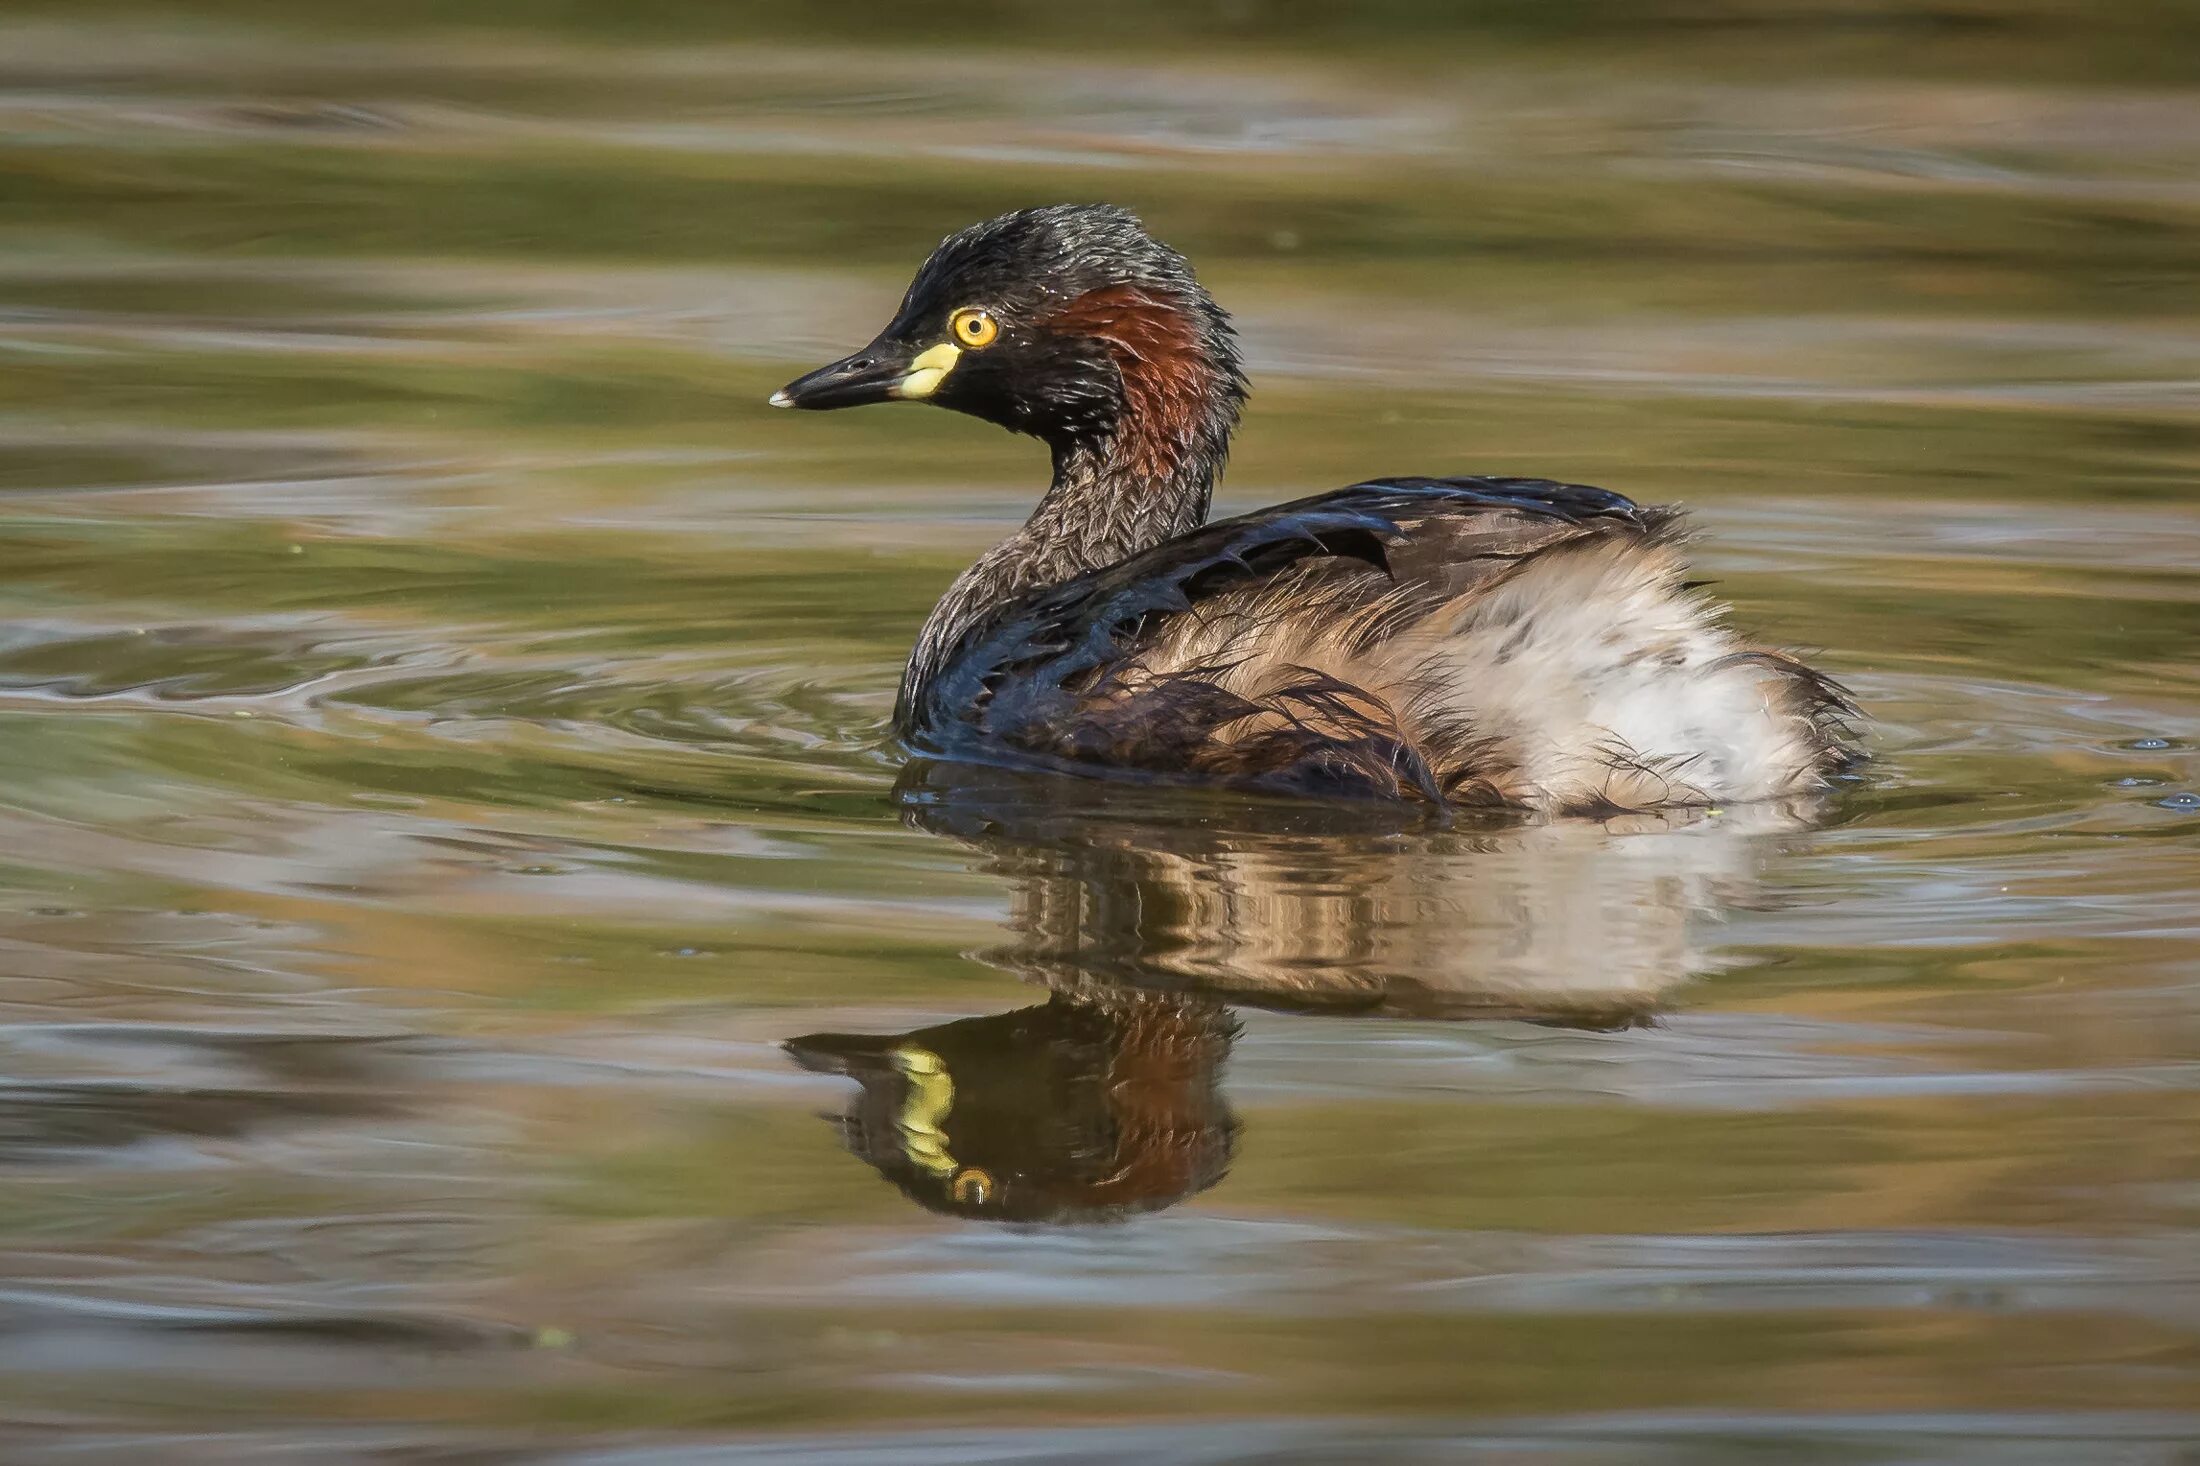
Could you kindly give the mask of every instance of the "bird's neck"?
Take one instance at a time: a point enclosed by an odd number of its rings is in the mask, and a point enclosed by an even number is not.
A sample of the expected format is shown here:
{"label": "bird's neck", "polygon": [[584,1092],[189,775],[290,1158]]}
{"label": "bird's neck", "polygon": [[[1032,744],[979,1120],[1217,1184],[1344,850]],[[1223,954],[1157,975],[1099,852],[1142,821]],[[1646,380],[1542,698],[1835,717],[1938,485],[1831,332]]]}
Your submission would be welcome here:
{"label": "bird's neck", "polygon": [[1028,555],[1033,578],[1019,589],[1056,582],[1119,562],[1200,525],[1207,518],[1217,466],[1189,451],[1157,462],[1149,456],[1125,451],[1121,436],[1096,442],[1072,442],[1055,448],[1053,482],[1022,529],[1008,541]]}
{"label": "bird's neck", "polygon": [[1006,602],[1129,558],[1199,526],[1206,518],[1220,461],[1192,453],[1161,465],[1121,433],[1094,441],[1082,440],[1055,445],[1053,481],[1024,526],[984,554],[951,585],[921,629],[904,674],[895,722],[903,734],[911,733],[910,716],[926,682],[941,670],[962,638]]}
{"label": "bird's neck", "polygon": [[1169,289],[1113,284],[1085,292],[1049,316],[1048,329],[1105,356],[1109,370],[1093,372],[1095,413],[1064,415],[1053,433],[1041,431],[1053,450],[1053,482],[1025,525],[959,577],[928,618],[905,671],[896,722],[904,736],[912,736],[926,685],[952,661],[959,644],[1008,604],[1037,590],[1119,563],[1202,524],[1246,392],[1226,316],[1196,287]]}

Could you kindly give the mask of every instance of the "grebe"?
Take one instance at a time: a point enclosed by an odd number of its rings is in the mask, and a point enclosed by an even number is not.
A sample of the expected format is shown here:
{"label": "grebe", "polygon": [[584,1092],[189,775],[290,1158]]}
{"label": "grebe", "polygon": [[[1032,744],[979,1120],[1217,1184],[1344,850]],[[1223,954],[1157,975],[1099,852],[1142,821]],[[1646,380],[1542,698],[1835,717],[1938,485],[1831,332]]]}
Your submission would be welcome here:
{"label": "grebe", "polygon": [[1855,759],[1851,701],[1837,684],[1785,653],[1745,644],[1686,582],[1681,516],[1595,487],[1511,477],[1384,478],[1209,524],[1207,508],[1247,391],[1229,318],[1179,255],[1114,206],[1064,205],[1017,210],[947,237],[920,268],[895,316],[868,347],[790,382],[772,405],[824,410],[888,401],[929,401],[1043,440],[1052,452],[1053,480],[1026,524],[955,579],[920,630],[900,687],[894,728],[916,752],[1082,772],[1114,772],[1290,793],[1390,798],[1557,813],[1604,813],[1779,798],[1812,792]]}

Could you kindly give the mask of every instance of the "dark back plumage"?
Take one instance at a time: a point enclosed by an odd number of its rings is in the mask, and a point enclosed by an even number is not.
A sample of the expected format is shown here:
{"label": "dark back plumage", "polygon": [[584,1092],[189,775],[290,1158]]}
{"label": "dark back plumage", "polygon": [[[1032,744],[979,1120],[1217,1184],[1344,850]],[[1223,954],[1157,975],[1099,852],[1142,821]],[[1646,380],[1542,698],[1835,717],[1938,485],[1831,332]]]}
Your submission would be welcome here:
{"label": "dark back plumage", "polygon": [[[1123,673],[1161,621],[1190,616],[1296,569],[1306,595],[1261,607],[1281,637],[1303,632],[1306,621],[1335,625],[1383,595],[1387,611],[1354,627],[1345,649],[1357,652],[1423,618],[1523,557],[1565,540],[1599,534],[1650,539],[1668,531],[1672,517],[1602,489],[1535,478],[1385,478],[1206,525],[1123,562],[1002,603],[957,644],[903,712],[902,735],[921,750],[948,755],[1212,778],[1283,792],[1447,798],[1435,760],[1398,722],[1398,710],[1310,664],[1256,700],[1224,686],[1223,667],[1189,667],[1130,688]],[[1267,725],[1232,738],[1226,730],[1261,721]]]}

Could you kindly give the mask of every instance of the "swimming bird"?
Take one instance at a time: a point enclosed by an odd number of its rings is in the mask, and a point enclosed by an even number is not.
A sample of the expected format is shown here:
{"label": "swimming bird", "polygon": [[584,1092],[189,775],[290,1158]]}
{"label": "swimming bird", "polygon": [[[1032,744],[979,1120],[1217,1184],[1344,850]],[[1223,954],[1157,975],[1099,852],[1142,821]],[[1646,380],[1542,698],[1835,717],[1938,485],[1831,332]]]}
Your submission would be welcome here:
{"label": "swimming bird", "polygon": [[867,347],[788,383],[771,404],[812,410],[911,400],[949,408],[1042,440],[1052,453],[1052,480],[1026,523],[955,579],[920,630],[901,681],[894,728],[910,749],[933,756],[1320,796],[1355,796],[1569,815],[1787,798],[1816,790],[1856,758],[1848,694],[1792,655],[1744,642],[1686,577],[1682,515],[1591,486],[1520,477],[1389,477],[1210,523],[1208,508],[1248,391],[1231,321],[1182,256],[1113,205],[1059,205],[1016,210],[948,236],[921,266],[892,319]]}

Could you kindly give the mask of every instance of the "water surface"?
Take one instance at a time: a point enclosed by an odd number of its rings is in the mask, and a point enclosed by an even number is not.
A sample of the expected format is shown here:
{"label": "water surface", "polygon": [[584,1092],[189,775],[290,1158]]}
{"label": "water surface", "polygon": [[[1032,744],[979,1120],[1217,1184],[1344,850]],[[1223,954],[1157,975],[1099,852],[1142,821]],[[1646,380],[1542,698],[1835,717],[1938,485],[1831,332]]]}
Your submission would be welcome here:
{"label": "water surface", "polygon": [[[1789,23],[1726,8],[1555,34],[1512,10],[1469,24],[1384,5],[1353,22],[1135,8],[1097,42],[1034,9],[899,14],[871,36],[758,6],[384,6],[377,25],[228,0],[192,7],[15,5],[0,32],[0,1441],[17,1461],[893,1461],[2186,1462],[2200,1426],[2200,105],[2175,7],[1994,4],[1923,26],[1865,9]],[[1044,468],[1038,450],[946,413],[771,414],[772,387],[867,338],[939,234],[1008,206],[1064,197],[1134,205],[1241,317],[1257,389],[1224,499],[1244,507],[1387,472],[1534,472],[1694,506],[1705,573],[1751,629],[1811,651],[1871,707],[1875,765],[1825,804],[1653,820],[1432,829],[1367,811],[1130,795],[900,767],[884,731],[906,642],[951,574],[1020,519]]]}

